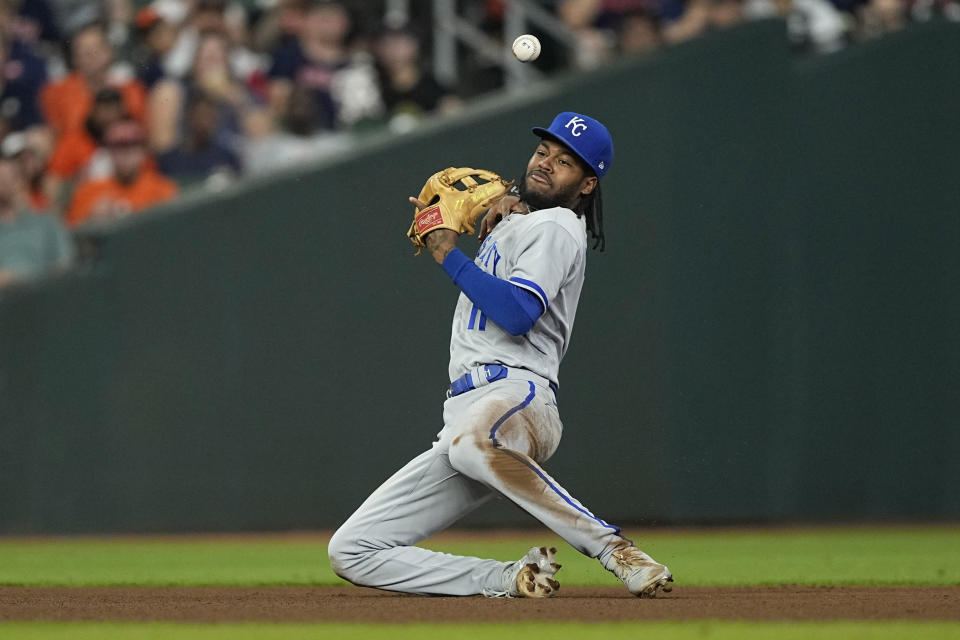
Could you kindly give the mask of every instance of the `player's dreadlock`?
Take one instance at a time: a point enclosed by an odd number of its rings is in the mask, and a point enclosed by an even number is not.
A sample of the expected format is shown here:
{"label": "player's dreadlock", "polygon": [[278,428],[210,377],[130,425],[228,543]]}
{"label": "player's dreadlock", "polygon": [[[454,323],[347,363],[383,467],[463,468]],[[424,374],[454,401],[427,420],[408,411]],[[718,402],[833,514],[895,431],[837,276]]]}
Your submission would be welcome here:
{"label": "player's dreadlock", "polygon": [[577,207],[576,212],[578,216],[584,216],[586,220],[586,226],[594,242],[593,248],[603,251],[605,247],[605,239],[603,227],[603,208],[601,188],[599,180],[590,195],[582,197]]}

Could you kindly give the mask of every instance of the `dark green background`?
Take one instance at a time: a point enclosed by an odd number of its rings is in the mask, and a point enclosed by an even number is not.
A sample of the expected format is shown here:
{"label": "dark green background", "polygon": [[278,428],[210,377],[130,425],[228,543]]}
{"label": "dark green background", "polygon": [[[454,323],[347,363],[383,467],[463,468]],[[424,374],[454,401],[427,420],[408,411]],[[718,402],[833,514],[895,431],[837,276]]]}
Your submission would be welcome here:
{"label": "dark green background", "polygon": [[[559,110],[584,111],[607,123],[616,140],[616,160],[604,183],[608,251],[591,254],[574,340],[562,370],[560,404],[566,427],[563,443],[548,468],[573,494],[607,520],[642,523],[748,521],[946,520],[960,517],[960,454],[958,241],[960,237],[960,26],[928,24],[824,58],[791,59],[781,22],[755,23],[517,97],[477,104],[468,114],[399,138],[367,139],[353,155],[209,197],[197,196],[93,235],[101,254],[94,267],[1,294],[0,320],[0,531],[9,533],[279,529],[333,526],[342,521],[383,478],[428,446],[441,424],[450,318],[458,290],[426,256],[415,258],[403,234],[412,214],[405,201],[431,172],[449,165],[472,165],[516,175],[533,149],[532,125],[546,125]],[[470,523],[529,523],[528,516],[503,503],[481,511]]]}

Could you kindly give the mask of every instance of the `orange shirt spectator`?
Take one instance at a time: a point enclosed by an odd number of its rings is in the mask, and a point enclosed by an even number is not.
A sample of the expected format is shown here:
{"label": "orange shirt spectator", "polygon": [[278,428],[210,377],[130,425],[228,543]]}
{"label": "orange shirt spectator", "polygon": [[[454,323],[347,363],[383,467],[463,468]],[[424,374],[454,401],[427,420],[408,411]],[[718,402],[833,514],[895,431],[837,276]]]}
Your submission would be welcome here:
{"label": "orange shirt spectator", "polygon": [[91,219],[98,219],[122,217],[174,198],[178,189],[176,184],[163,176],[149,166],[146,148],[146,138],[142,127],[134,120],[126,119],[111,125],[105,136],[106,145],[110,153],[114,168],[114,174],[111,178],[86,181],[77,188],[67,212],[67,221],[70,226],[75,226]]}
{"label": "orange shirt spectator", "polygon": [[93,24],[80,30],[72,39],[70,50],[74,71],[62,79],[44,86],[38,98],[46,121],[58,137],[64,133],[82,128],[94,101],[94,96],[98,89],[112,85],[122,96],[128,114],[143,122],[146,111],[146,93],[141,83],[134,79],[119,81],[110,78],[113,52],[101,25]]}
{"label": "orange shirt spectator", "polygon": [[[70,74],[60,81],[46,86],[41,93],[40,100],[46,120],[58,135],[71,131],[81,129],[94,101],[95,92],[84,79],[75,72]],[[146,107],[146,93],[139,81],[133,80],[113,87],[122,95],[127,112],[142,123],[145,119]]]}
{"label": "orange shirt spectator", "polygon": [[[109,159],[97,153],[100,148],[93,137],[83,129],[65,134],[56,145],[53,155],[47,168],[50,174],[65,180],[72,179],[101,178],[111,171]],[[156,160],[150,156],[146,161],[147,167],[152,169],[156,167]]]}
{"label": "orange shirt spectator", "polygon": [[67,221],[70,226],[76,226],[92,218],[122,217],[176,197],[177,185],[158,172],[147,170],[141,173],[132,183],[124,184],[115,177],[85,182],[77,191],[73,198],[68,214]]}
{"label": "orange shirt spectator", "polygon": [[105,152],[100,151],[98,167],[87,169],[103,141],[103,136],[110,125],[129,116],[126,112],[121,94],[113,88],[103,88],[98,91],[83,125],[79,128],[67,131],[57,140],[48,168],[51,175],[64,180],[79,178],[102,178],[109,174],[110,164]]}

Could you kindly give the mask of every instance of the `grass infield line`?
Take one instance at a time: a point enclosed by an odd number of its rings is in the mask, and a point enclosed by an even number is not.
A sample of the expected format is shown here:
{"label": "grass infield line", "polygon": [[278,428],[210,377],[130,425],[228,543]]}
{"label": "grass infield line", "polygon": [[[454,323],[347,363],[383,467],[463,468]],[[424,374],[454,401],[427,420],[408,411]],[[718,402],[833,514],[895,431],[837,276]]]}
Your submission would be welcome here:
{"label": "grass infield line", "polygon": [[[894,585],[960,585],[960,527],[849,529],[709,531],[705,530],[650,532],[632,535],[640,547],[669,566],[682,584],[699,586],[832,585],[869,586]],[[243,537],[80,539],[60,538],[44,540],[0,539],[0,585],[21,586],[214,586],[345,585],[328,567],[325,537],[298,536],[290,539]],[[620,584],[595,561],[579,554],[552,534],[521,533],[485,538],[474,533],[459,539],[447,534],[423,545],[444,552],[508,560],[519,558],[531,545],[557,546],[560,552],[562,584],[573,586],[605,586]]]}
{"label": "grass infield line", "polygon": [[769,638],[780,640],[888,640],[907,638],[914,640],[952,640],[960,636],[960,623],[912,622],[880,622],[752,623],[709,621],[684,622],[591,624],[567,623],[476,624],[472,625],[428,624],[384,625],[362,624],[209,624],[205,625],[160,623],[0,623],[0,639],[35,640],[170,640],[283,640],[329,638],[341,640],[364,640],[389,636],[391,640],[463,640],[486,639],[506,640],[545,637],[555,640],[613,640],[649,637],[661,640],[757,640]]}

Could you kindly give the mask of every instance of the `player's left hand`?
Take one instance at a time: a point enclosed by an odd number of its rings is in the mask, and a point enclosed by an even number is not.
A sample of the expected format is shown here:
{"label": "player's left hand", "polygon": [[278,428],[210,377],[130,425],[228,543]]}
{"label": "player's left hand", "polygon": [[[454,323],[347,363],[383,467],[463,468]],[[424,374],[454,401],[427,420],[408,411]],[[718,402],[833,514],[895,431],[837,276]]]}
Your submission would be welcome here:
{"label": "player's left hand", "polygon": [[[458,236],[454,231],[444,228],[439,228],[429,232],[422,237],[424,244],[433,257],[438,264],[442,264],[448,253],[455,247]],[[407,199],[419,210],[422,210],[427,204],[412,196]]]}
{"label": "player's left hand", "polygon": [[[513,183],[504,180],[494,172],[466,167],[451,167],[430,176],[417,197],[409,200],[415,206],[414,219],[407,233],[411,241],[418,249],[427,246],[426,238],[433,234],[433,244],[440,244],[452,250],[449,234],[435,235],[438,230],[447,230],[453,233],[452,242],[461,233],[474,233],[476,220],[504,196]],[[430,248],[438,262],[443,260]]]}

